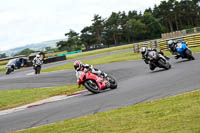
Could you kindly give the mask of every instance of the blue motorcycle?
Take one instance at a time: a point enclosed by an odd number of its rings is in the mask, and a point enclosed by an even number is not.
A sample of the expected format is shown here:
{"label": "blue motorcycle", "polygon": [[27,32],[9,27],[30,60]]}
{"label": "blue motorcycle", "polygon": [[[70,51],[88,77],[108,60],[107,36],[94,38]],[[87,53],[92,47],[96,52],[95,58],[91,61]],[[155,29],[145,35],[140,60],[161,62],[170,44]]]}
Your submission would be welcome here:
{"label": "blue motorcycle", "polygon": [[180,42],[174,45],[174,50],[177,56],[175,56],[177,60],[179,57],[190,59],[188,60],[195,60],[195,58],[194,58],[190,49],[191,48],[188,48],[186,43],[184,42]]}

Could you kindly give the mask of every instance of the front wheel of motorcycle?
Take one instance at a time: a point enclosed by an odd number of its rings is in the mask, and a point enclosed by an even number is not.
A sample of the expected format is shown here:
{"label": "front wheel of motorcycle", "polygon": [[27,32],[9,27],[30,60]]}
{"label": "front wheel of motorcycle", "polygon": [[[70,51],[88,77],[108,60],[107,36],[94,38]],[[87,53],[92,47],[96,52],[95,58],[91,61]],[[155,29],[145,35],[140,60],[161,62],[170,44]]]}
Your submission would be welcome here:
{"label": "front wheel of motorcycle", "polygon": [[116,80],[112,77],[111,76],[107,76],[107,78],[110,83],[110,88],[112,89],[116,89],[117,88],[117,84]]}
{"label": "front wheel of motorcycle", "polygon": [[167,70],[171,68],[171,64],[165,60],[164,59],[160,59],[159,61],[158,59],[158,62],[160,65],[161,66],[165,69]]}
{"label": "front wheel of motorcycle", "polygon": [[7,67],[6,74],[7,75],[11,73],[11,70],[8,68]]}
{"label": "front wheel of motorcycle", "polygon": [[84,85],[87,90],[95,94],[98,93],[102,92],[101,91],[96,82],[97,81],[92,80],[89,80],[85,81],[83,85]]}

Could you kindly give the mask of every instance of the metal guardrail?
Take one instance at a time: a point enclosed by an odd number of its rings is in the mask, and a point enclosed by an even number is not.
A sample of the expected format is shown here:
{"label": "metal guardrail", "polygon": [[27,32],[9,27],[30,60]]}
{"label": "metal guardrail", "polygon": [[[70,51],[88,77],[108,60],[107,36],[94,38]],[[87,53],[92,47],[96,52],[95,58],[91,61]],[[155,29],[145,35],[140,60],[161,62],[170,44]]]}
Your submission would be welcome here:
{"label": "metal guardrail", "polygon": [[200,33],[200,27],[195,27],[195,28],[180,30],[182,31],[176,31],[168,33],[165,33],[161,34],[162,38],[162,39],[166,39],[175,38],[186,36],[191,34],[195,34]]}
{"label": "metal guardrail", "polygon": [[147,41],[143,42],[135,43],[133,45],[133,49],[134,53],[136,53],[140,52],[141,47],[153,48],[157,48],[160,47],[160,43],[159,45],[160,39],[156,39],[154,40]]}
{"label": "metal guardrail", "polygon": [[200,45],[200,33],[196,33],[198,34],[193,34],[180,37],[167,39],[160,40],[159,44],[160,42],[160,49],[168,49],[167,45],[167,41],[170,40],[179,40],[183,41],[187,43],[189,47],[199,47]]}

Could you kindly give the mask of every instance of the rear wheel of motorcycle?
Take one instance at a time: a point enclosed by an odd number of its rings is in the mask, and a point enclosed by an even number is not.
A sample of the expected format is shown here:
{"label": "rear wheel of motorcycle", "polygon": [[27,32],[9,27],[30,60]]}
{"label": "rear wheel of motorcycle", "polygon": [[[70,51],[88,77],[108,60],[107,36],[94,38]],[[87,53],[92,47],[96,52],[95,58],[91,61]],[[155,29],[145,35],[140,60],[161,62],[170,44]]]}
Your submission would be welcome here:
{"label": "rear wheel of motorcycle", "polygon": [[109,79],[110,85],[111,90],[112,89],[116,89],[117,88],[117,84],[116,80],[112,77],[111,76],[107,76],[108,81]]}
{"label": "rear wheel of motorcycle", "polygon": [[191,60],[195,60],[195,58],[193,56],[191,51],[190,50],[186,50],[185,53],[188,59]]}
{"label": "rear wheel of motorcycle", "polygon": [[37,74],[40,74],[41,67],[37,67]]}
{"label": "rear wheel of motorcycle", "polygon": [[35,74],[40,74],[41,67],[40,66],[36,66],[35,69]]}
{"label": "rear wheel of motorcycle", "polygon": [[97,81],[91,80],[86,80],[88,81],[84,82],[84,86],[85,86],[87,90],[95,94],[98,93],[102,92],[101,91],[96,82]]}

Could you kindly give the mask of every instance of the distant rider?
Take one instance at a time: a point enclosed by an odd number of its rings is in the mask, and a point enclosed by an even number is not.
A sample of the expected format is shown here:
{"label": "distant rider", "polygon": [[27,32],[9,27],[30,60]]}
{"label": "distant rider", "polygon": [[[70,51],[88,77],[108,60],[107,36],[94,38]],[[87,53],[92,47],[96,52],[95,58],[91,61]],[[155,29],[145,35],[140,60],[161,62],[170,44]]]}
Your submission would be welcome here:
{"label": "distant rider", "polygon": [[[33,59],[32,63],[33,63],[33,68],[36,69],[36,67],[40,67],[41,70],[41,66],[43,63],[42,59],[40,57],[39,53],[38,55],[36,55],[36,57]],[[37,73],[34,73],[37,74]],[[35,72],[37,72],[35,71]]]}
{"label": "distant rider", "polygon": [[107,74],[103,72],[98,69],[94,68],[93,65],[85,64],[84,65],[81,61],[77,60],[79,61],[75,61],[74,64],[74,68],[76,71],[76,75],[78,71],[84,71],[85,72],[90,71],[94,74],[98,75],[99,76],[107,77]]}

